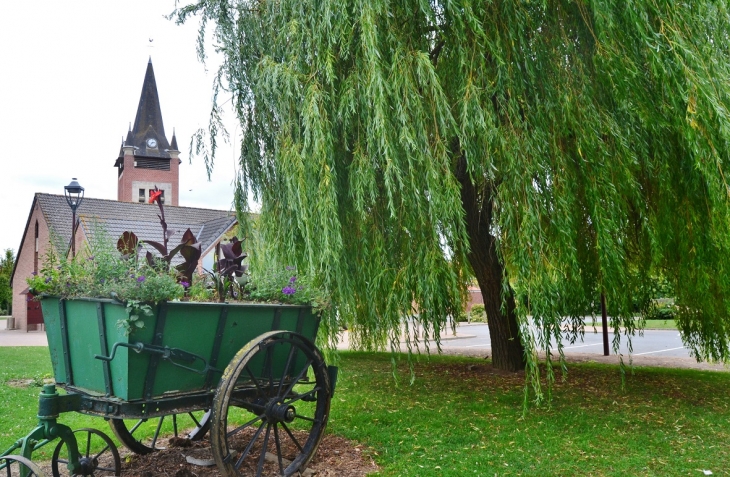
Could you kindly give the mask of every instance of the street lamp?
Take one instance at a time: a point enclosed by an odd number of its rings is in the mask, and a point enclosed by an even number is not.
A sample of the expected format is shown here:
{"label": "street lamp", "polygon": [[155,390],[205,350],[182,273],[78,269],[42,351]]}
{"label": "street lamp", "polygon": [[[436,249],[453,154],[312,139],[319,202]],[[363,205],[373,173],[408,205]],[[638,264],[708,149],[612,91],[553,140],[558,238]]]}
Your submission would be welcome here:
{"label": "street lamp", "polygon": [[75,257],[75,239],[76,211],[83,199],[84,195],[84,188],[77,182],[77,178],[72,178],[72,182],[68,185],[64,187],[65,197],[68,204],[72,211],[72,237],[71,241],[72,253],[72,257]]}

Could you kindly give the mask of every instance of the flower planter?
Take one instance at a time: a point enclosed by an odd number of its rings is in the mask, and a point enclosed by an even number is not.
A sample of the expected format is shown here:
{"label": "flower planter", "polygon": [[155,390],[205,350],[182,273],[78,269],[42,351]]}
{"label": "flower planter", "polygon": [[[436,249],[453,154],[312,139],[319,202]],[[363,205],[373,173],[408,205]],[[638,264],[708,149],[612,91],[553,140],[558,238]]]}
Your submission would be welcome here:
{"label": "flower planter", "polygon": [[[129,318],[125,306],[111,300],[86,298],[68,300],[45,296],[41,301],[55,379],[58,384],[77,392],[130,401],[170,397],[214,389],[224,368],[240,349],[263,333],[274,330],[295,331],[314,342],[320,319],[309,306],[270,304],[246,304],[179,302],[167,302],[153,307],[153,316],[143,316],[144,326],[127,337],[118,322]],[[285,365],[286,355],[253,365],[261,367]],[[98,358],[113,356],[106,360]]]}

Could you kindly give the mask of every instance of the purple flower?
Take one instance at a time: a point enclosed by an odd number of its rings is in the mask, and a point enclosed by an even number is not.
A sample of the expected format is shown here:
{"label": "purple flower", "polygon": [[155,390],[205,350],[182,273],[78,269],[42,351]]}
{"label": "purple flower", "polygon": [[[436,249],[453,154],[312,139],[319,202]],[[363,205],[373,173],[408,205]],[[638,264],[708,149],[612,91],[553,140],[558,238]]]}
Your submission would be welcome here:
{"label": "purple flower", "polygon": [[105,279],[103,278],[101,278],[100,281],[101,284],[104,284],[105,283]]}
{"label": "purple flower", "polygon": [[32,272],[33,277],[34,276],[37,276],[37,272],[33,271],[35,272]]}
{"label": "purple flower", "polygon": [[137,282],[140,283],[144,282],[146,278],[145,276],[140,276],[137,278]]}
{"label": "purple flower", "polygon": [[290,284],[292,284],[296,282],[297,278],[296,276],[292,276],[289,281]]}
{"label": "purple flower", "polygon": [[181,281],[180,283],[184,288],[188,288],[190,285],[190,283],[186,281]]}
{"label": "purple flower", "polygon": [[91,255],[93,256],[88,257],[87,260],[93,261],[95,258],[95,256]]}
{"label": "purple flower", "polygon": [[292,295],[296,292],[296,288],[289,286],[287,286],[282,289],[282,293],[286,295]]}
{"label": "purple flower", "polygon": [[47,284],[51,282],[52,281],[52,277],[48,277],[45,279],[45,283]]}

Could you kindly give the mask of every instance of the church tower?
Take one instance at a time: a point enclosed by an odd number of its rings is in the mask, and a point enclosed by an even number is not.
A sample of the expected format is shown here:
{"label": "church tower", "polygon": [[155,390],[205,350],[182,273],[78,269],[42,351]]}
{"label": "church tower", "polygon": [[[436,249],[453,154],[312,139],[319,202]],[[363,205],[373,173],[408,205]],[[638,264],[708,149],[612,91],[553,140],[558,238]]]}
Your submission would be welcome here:
{"label": "church tower", "polygon": [[118,170],[118,201],[129,202],[147,202],[151,191],[156,186],[163,191],[162,199],[166,205],[178,206],[179,200],[179,166],[181,162],[174,132],[169,143],[165,135],[160,105],[151,59],[148,63],[134,125],[128,132],[122,143],[119,155],[114,165]]}

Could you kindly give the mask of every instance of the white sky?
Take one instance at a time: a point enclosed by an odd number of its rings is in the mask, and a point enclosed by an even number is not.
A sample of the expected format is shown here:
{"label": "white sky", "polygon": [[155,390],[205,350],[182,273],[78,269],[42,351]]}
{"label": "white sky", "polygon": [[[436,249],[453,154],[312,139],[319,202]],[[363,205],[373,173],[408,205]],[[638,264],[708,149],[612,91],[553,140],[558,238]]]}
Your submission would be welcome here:
{"label": "white sky", "polygon": [[[180,205],[222,209],[230,209],[233,197],[232,181],[235,173],[234,147],[226,145],[221,146],[211,181],[207,180],[203,160],[195,157],[190,165],[188,151],[191,136],[198,128],[207,126],[213,78],[217,64],[213,58],[205,67],[196,59],[197,20],[180,27],[162,17],[174,9],[174,0],[75,1],[67,2],[39,0],[7,2],[0,17],[0,252],[10,247],[17,252],[35,192],[63,194],[63,188],[76,176],[87,197],[117,199],[117,169],[113,167],[122,141],[135,117],[148,60],[152,57],[166,135],[170,141],[174,127],[182,160],[180,172]],[[231,135],[238,130],[231,113],[225,121]]]}

